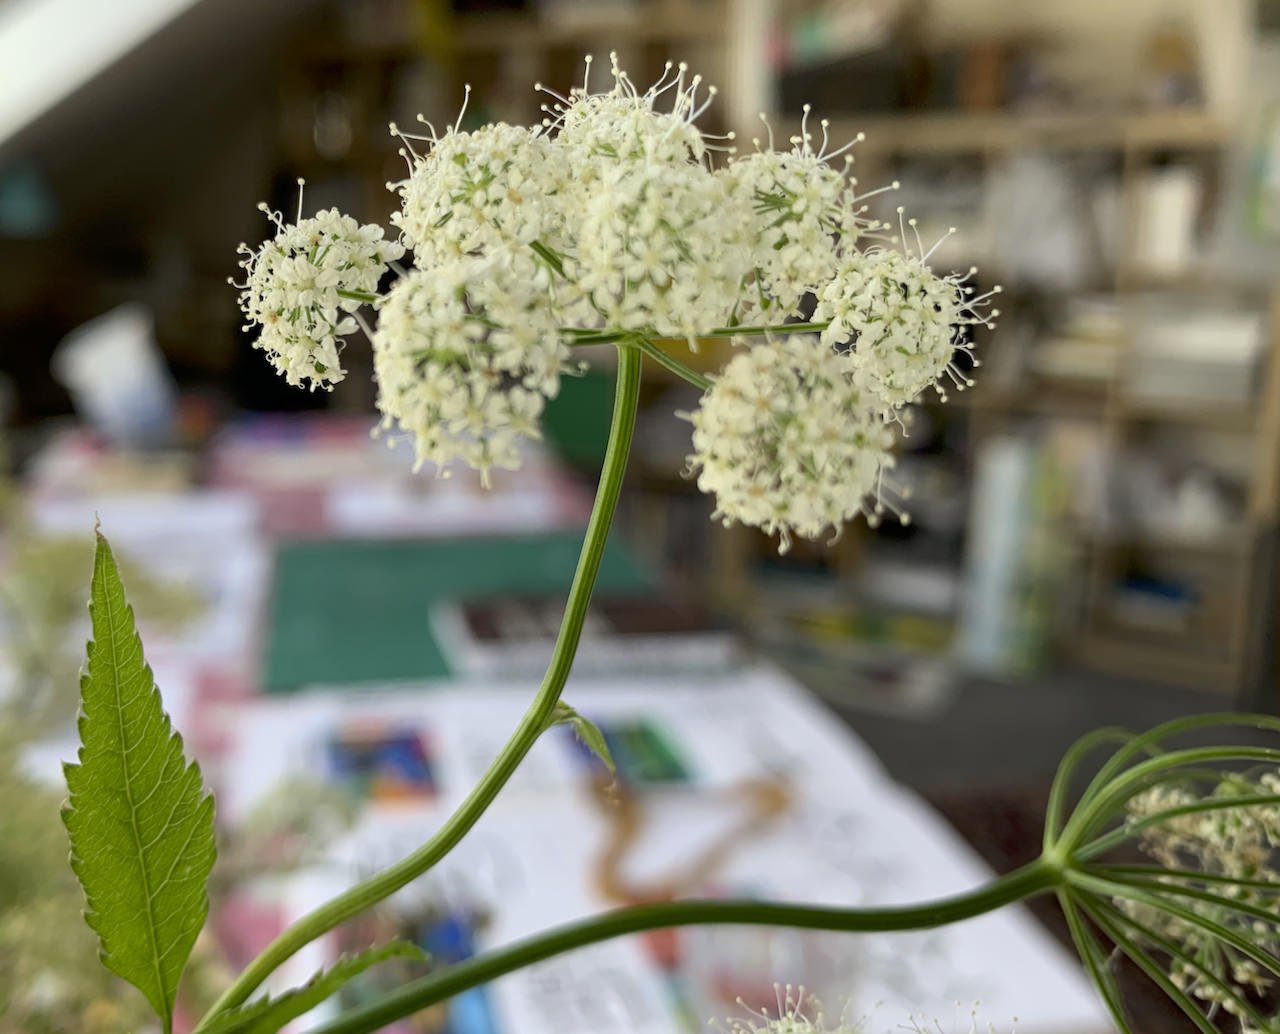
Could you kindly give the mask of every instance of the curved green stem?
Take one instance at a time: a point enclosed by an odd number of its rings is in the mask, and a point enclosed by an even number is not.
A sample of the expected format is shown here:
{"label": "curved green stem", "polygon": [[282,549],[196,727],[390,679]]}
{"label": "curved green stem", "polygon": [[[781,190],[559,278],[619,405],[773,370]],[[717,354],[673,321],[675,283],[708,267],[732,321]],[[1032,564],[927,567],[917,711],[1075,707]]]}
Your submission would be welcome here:
{"label": "curved green stem", "polygon": [[551,661],[538,693],[510,739],[472,791],[438,831],[414,853],[311,911],[278,936],[240,975],[202,1019],[198,1032],[217,1014],[239,1005],[280,965],[307,944],[384,899],[430,869],[456,845],[482,815],[549,724],[572,665],[624,477],[639,399],[641,356],[637,350],[620,348],[613,416],[597,492]]}
{"label": "curved green stem", "polygon": [[1077,899],[1068,887],[1060,887],[1057,893],[1058,900],[1067,922],[1074,943],[1095,987],[1099,992],[1118,1029],[1123,1034],[1133,1034],[1124,1005],[1123,998],[1109,964],[1107,954],[1083,919]]}
{"label": "curved green stem", "polygon": [[1068,870],[1065,875],[1069,885],[1086,892],[1107,898],[1126,898],[1176,918],[1252,959],[1273,976],[1280,976],[1280,958],[1268,951],[1256,941],[1200,912],[1186,908],[1164,896],[1162,886],[1159,893],[1147,890],[1134,883],[1102,879],[1080,871]]}
{"label": "curved green stem", "polygon": [[[1252,1022],[1258,1030],[1265,1030],[1269,1022],[1237,988],[1222,979],[1203,963],[1200,958],[1183,950],[1182,946],[1154,931],[1102,899],[1095,899],[1085,903],[1084,907],[1109,937],[1124,951],[1128,950],[1123,942],[1108,929],[1108,922],[1119,928],[1128,929],[1136,938],[1131,943],[1134,948],[1141,951],[1141,942],[1145,940],[1196,975],[1196,980],[1211,987],[1221,1000],[1232,1004],[1237,1015]],[[1191,1000],[1180,988],[1176,988],[1181,998],[1170,995],[1179,1006],[1185,1008],[1182,999]],[[1212,1028],[1213,1034],[1217,1034],[1216,1028]],[[1196,1013],[1202,1016],[1197,1008]]]}
{"label": "curved green stem", "polygon": [[1218,1034],[1218,1029],[1196,1006],[1191,997],[1184,992],[1142,947],[1140,943],[1132,938],[1104,912],[1086,899],[1081,902],[1081,907],[1115,945],[1158,987],[1172,1000],[1202,1034]]}
{"label": "curved green stem", "polygon": [[467,960],[406,985],[377,1000],[313,1029],[309,1034],[365,1034],[475,986],[563,952],[627,934],[678,926],[720,924],[775,926],[867,933],[928,929],[970,918],[1056,888],[1062,880],[1061,870],[1040,859],[972,891],[921,905],[856,909],[827,908],[748,901],[680,901],[624,908],[562,926]]}
{"label": "curved green stem", "polygon": [[1110,741],[1126,741],[1132,736],[1126,730],[1116,727],[1107,727],[1092,732],[1081,737],[1071,746],[1057,770],[1048,801],[1043,836],[1043,848],[1046,852],[1052,848],[1062,828],[1062,817],[1072,777],[1083,758],[1099,746]]}
{"label": "curved green stem", "polygon": [[[1234,912],[1257,923],[1274,927],[1280,920],[1274,908],[1258,906],[1241,897],[1236,897],[1174,882],[1167,882],[1157,879],[1129,877],[1121,881],[1125,887],[1135,888],[1168,897],[1182,898],[1204,903],[1224,912]],[[1117,882],[1104,878],[1104,882]]]}
{"label": "curved green stem", "polygon": [[[1079,830],[1073,842],[1074,846],[1070,850],[1071,857],[1076,860],[1090,860],[1109,850],[1128,837],[1128,830],[1136,826],[1136,822],[1126,823],[1118,805],[1109,813],[1104,812],[1095,816],[1086,827]],[[1172,766],[1143,778],[1141,787],[1132,793],[1136,794],[1167,784],[1177,785],[1190,783],[1197,780],[1208,783],[1221,782],[1224,777],[1224,770],[1203,766]],[[1110,823],[1118,819],[1123,823],[1109,832],[1104,832]],[[1077,810],[1089,805],[1090,800],[1082,800]]]}
{"label": "curved green stem", "polygon": [[1079,844],[1098,823],[1106,821],[1125,800],[1149,786],[1178,776],[1178,769],[1188,766],[1225,761],[1254,761],[1280,764],[1280,749],[1243,746],[1230,746],[1170,751],[1131,767],[1099,789],[1071,816],[1059,840],[1068,845]]}
{"label": "curved green stem", "polygon": [[1164,879],[1202,882],[1210,884],[1223,884],[1280,895],[1280,882],[1255,878],[1238,877],[1221,873],[1211,873],[1146,864],[1111,864],[1091,867],[1090,871],[1109,879],[1121,880],[1131,876],[1159,882]]}
{"label": "curved green stem", "polygon": [[1085,861],[1107,852],[1146,830],[1183,816],[1205,812],[1230,810],[1254,807],[1272,807],[1280,803],[1280,795],[1248,795],[1248,796],[1212,798],[1161,810],[1145,816],[1139,820],[1126,822],[1118,828],[1093,840],[1074,851],[1072,856],[1075,861]]}
{"label": "curved green stem", "polygon": [[1097,771],[1085,791],[1082,799],[1089,799],[1099,792],[1133,760],[1143,753],[1161,752],[1161,741],[1176,736],[1217,726],[1230,725],[1263,729],[1280,733],[1280,719],[1270,716],[1229,712],[1218,712],[1188,716],[1167,721],[1139,735],[1135,735]]}

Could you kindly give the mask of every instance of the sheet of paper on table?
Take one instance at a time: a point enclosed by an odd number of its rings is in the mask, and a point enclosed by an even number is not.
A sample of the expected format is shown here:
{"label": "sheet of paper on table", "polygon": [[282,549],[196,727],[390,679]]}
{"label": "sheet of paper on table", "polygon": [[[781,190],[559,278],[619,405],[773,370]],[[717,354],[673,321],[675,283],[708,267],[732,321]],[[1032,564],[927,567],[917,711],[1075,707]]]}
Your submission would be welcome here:
{"label": "sheet of paper on table", "polygon": [[538,531],[583,525],[590,508],[590,495],[543,446],[531,442],[523,450],[520,472],[494,471],[488,491],[480,485],[477,473],[463,470],[448,478],[434,477],[430,471],[413,472],[413,448],[406,441],[389,448],[394,436],[373,437],[376,423],[366,417],[304,416],[249,417],[223,431],[213,443],[208,466],[212,485],[249,491],[260,502],[267,531],[284,536],[399,536]]}
{"label": "sheet of paper on table", "polygon": [[[669,896],[767,897],[848,905],[918,901],[967,889],[992,875],[938,815],[890,781],[870,750],[784,675],[763,665],[717,676],[572,681],[564,698],[598,723],[614,748],[623,788],[615,799],[600,790],[599,771],[565,728],[540,739],[521,771],[453,856],[395,898],[400,933],[415,937],[439,958],[501,944],[564,921],[646,898]],[[1010,910],[924,934],[859,937],[750,928],[703,928],[596,945],[495,982],[452,1006],[449,1034],[594,1034],[607,1030],[662,1034],[703,1030],[707,1020],[736,1013],[736,996],[761,1005],[771,1001],[773,981],[803,983],[833,1003],[849,1000],[852,1017],[873,1012],[868,1033],[891,1030],[910,1013],[951,1017],[955,1002],[981,1000],[983,1017],[1005,1030],[1016,1015],[1020,1034],[1103,1034],[1111,1028],[1076,962],[1020,909]],[[498,749],[528,703],[530,687],[453,684],[384,693],[314,693],[237,709],[220,799],[223,816],[234,823],[280,776],[306,770],[347,787],[366,802],[360,820],[332,849],[327,864],[289,882],[285,910],[296,914],[422,842],[440,824]],[[370,927],[314,947],[283,978],[297,982],[335,953],[389,934]]]}

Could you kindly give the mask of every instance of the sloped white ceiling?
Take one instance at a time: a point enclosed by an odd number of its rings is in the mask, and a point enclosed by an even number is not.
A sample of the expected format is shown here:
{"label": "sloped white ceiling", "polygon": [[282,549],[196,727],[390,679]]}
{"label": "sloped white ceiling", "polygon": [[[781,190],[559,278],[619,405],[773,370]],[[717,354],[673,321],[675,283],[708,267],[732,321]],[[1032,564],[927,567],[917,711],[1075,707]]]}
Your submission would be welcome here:
{"label": "sloped white ceiling", "polygon": [[0,143],[6,141],[201,0],[13,0],[0,7]]}

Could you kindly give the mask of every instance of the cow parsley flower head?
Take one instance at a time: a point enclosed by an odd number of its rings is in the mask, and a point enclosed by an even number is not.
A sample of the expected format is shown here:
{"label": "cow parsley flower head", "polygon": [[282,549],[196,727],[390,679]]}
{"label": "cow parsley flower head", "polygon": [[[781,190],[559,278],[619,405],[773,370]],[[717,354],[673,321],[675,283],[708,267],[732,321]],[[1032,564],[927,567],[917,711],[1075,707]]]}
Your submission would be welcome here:
{"label": "cow parsley flower head", "polygon": [[[870,1020],[853,1023],[847,1018],[848,1008],[834,1021],[825,1014],[821,1002],[803,987],[781,986],[775,985],[776,1009],[751,1010],[740,998],[738,1003],[748,1015],[741,1018],[730,1018],[728,1028],[721,1027],[723,1034],[870,1034]],[[957,1018],[953,1025],[946,1029],[940,1020],[909,1016],[905,1022],[894,1027],[892,1032],[904,1034],[999,1034],[994,1024],[981,1024],[976,1003],[970,1008],[957,1003]],[[1017,1034],[1011,1027],[1009,1034]]]}
{"label": "cow parsley flower head", "polygon": [[[766,150],[757,138],[755,153],[735,157],[717,173],[727,181],[730,193],[748,201],[752,210],[751,237],[758,292],[757,307],[764,311],[778,310],[779,317],[795,313],[804,294],[817,291],[836,275],[841,247],[848,251],[863,234],[880,228],[880,224],[865,218],[866,199],[879,191],[857,196],[856,181],[847,175],[853,158],[848,152],[862,137],[833,150],[829,143],[826,120],[821,121],[822,139],[816,150],[808,126],[807,104],[801,133],[791,138],[789,151],[774,150],[771,126]],[[842,164],[832,164],[843,156]]]}
{"label": "cow parsley flower head", "polygon": [[[990,1022],[985,1023],[980,1020],[978,1002],[968,1006],[957,1001],[955,1018],[950,1028],[944,1027],[941,1019],[921,1017],[913,1015],[909,1016],[905,1024],[902,1024],[896,1029],[904,1034],[999,1034],[996,1025]],[[1016,1034],[1015,1027],[1010,1027],[1009,1034]]]}
{"label": "cow parsley flower head", "polygon": [[383,239],[382,227],[361,223],[332,209],[303,220],[300,195],[297,222],[286,225],[281,214],[259,205],[277,227],[277,235],[254,250],[242,243],[238,250],[246,257],[239,263],[246,272],[245,283],[231,283],[240,289],[240,304],[247,321],[245,328],[262,327],[256,344],[291,385],[329,388],[345,376],[340,360],[341,338],[358,328],[352,313],[363,303],[360,296],[374,293],[387,265],[405,252],[401,244]]}
{"label": "cow parsley flower head", "polygon": [[624,163],[608,170],[583,213],[572,275],[606,326],[651,332],[659,336],[685,337],[696,345],[696,336],[728,322],[751,262],[747,232],[750,212],[726,191],[724,183],[696,165],[674,166]]}
{"label": "cow parsley flower head", "polygon": [[716,497],[715,516],[727,525],[736,521],[781,536],[780,552],[788,551],[792,537],[814,538],[862,512],[875,524],[886,505],[881,498],[885,471],[892,466],[892,436],[873,402],[856,382],[854,357],[834,351],[811,335],[787,337],[739,352],[725,366],[692,415],[694,453],[689,457],[690,469],[698,471],[698,487]]}
{"label": "cow parsley flower head", "polygon": [[[573,89],[567,97],[552,93],[557,102],[548,108],[546,127],[559,129],[557,141],[565,152],[597,163],[600,168],[617,161],[661,165],[683,165],[702,161],[709,146],[695,123],[717,93],[714,87],[707,87],[700,98],[701,76],[689,76],[687,66],[668,62],[661,77],[642,93],[620,67],[616,53],[610,53],[612,88],[599,94],[590,91],[591,57],[587,58],[583,87]],[[664,103],[670,110],[660,110]]]}
{"label": "cow parsley flower head", "polygon": [[776,1009],[751,1010],[740,998],[738,1004],[748,1015],[728,1019],[728,1027],[722,1027],[723,1034],[863,1034],[863,1025],[850,1023],[843,1016],[833,1023],[825,1014],[821,1002],[803,987],[775,985]]}
{"label": "cow parsley flower head", "polygon": [[927,264],[937,244],[932,249],[902,252],[876,247],[863,252],[847,252],[833,279],[818,292],[814,320],[829,322],[822,339],[834,347],[849,347],[857,360],[860,381],[892,411],[910,403],[932,384],[945,401],[944,377],[961,390],[972,383],[954,364],[954,352],[971,350],[964,338],[965,327],[978,324],[991,328],[1000,312],[987,308],[990,297],[1001,290],[997,287],[978,297],[967,281],[977,271],[938,277]]}
{"label": "cow parsley flower head", "polygon": [[[410,170],[407,179],[388,186],[400,194],[402,208],[390,218],[414,253],[420,267],[466,255],[480,254],[500,249],[520,252],[536,241],[553,242],[558,240],[562,218],[559,195],[564,185],[565,167],[553,155],[550,142],[536,130],[496,123],[471,132],[459,132],[456,124],[440,137],[429,123],[430,137],[406,134],[393,124],[391,131],[405,141]],[[424,153],[416,153],[414,142],[429,144]]]}
{"label": "cow parsley flower head", "polygon": [[547,399],[556,396],[568,355],[551,302],[544,271],[530,263],[521,265],[496,259],[461,258],[405,275],[381,303],[379,325],[373,337],[374,362],[384,429],[399,428],[414,440],[417,465],[432,462],[446,474],[448,465],[459,460],[479,471],[486,481],[490,468],[515,469],[520,465],[520,441],[540,437],[539,422]]}

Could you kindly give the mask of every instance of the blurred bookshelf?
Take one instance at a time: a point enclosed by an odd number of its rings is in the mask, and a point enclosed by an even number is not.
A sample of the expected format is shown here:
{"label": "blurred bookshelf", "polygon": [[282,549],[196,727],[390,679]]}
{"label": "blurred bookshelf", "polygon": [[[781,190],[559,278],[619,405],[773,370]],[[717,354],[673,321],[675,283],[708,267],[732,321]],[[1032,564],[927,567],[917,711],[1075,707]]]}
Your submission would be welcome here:
{"label": "blurred bookshelf", "polygon": [[[452,124],[462,106],[465,88],[472,90],[464,125],[480,125],[492,120],[529,124],[538,122],[550,94],[533,91],[534,82],[563,94],[583,80],[583,56],[594,53],[599,86],[608,76],[607,54],[614,51],[637,83],[656,77],[668,60],[685,60],[715,82],[725,63],[727,0],[641,0],[611,3],[472,3],[462,0],[446,6],[429,0],[354,0],[333,6],[332,16],[319,19],[290,52],[282,68],[280,96],[282,141],[288,161],[311,166],[329,165],[364,173],[400,162],[386,128],[393,121],[409,129],[420,113],[437,125]],[[384,189],[386,177],[371,177],[375,188]]]}
{"label": "blurred bookshelf", "polygon": [[[972,111],[942,113],[847,115],[828,117],[832,140],[850,140],[860,132],[866,134],[856,151],[859,160],[896,155],[963,154],[1001,154],[1033,149],[1054,152],[1110,150],[1121,151],[1161,151],[1175,149],[1216,149],[1226,144],[1229,131],[1219,118],[1205,111],[1175,110],[1164,112],[1137,112],[1120,114],[1061,112],[1035,113]],[[800,131],[800,121],[791,116],[782,123],[788,137]]]}
{"label": "blurred bookshelf", "polygon": [[[940,268],[980,267],[980,290],[1002,282],[1000,328],[978,336],[983,366],[973,390],[921,406],[923,431],[903,440],[905,469],[928,480],[949,469],[969,472],[938,530],[926,511],[911,529],[844,529],[859,542],[836,567],[846,603],[872,595],[887,612],[927,610],[955,625],[951,659],[959,666],[1011,677],[1058,659],[1141,679],[1247,694],[1267,665],[1265,615],[1272,590],[1280,457],[1280,312],[1264,287],[1238,282],[1201,259],[1226,204],[1227,158],[1241,127],[1212,84],[1239,74],[1221,52],[1195,67],[1196,45],[1174,24],[1155,25],[1133,40],[1132,89],[1103,98],[1047,80],[1039,68],[1064,64],[1041,35],[996,23],[950,36],[925,24],[922,4],[868,0],[817,5],[789,0],[737,0],[755,27],[734,65],[758,70],[746,78],[778,141],[807,131],[837,147],[855,138],[853,173],[865,190],[899,179],[903,194],[875,199],[872,214],[896,226],[898,202],[919,217],[925,249],[952,223],[964,228],[934,258]],[[1085,233],[1088,258],[1036,278],[1022,273],[1028,253],[1061,245],[1025,216],[1043,201],[1026,183],[1048,186],[1042,205],[1050,216],[1058,187]],[[985,570],[1004,565],[999,658],[979,629]],[[876,590],[897,569],[905,586],[929,575],[940,588],[928,604]],[[1003,507],[1022,542],[1014,551],[981,526]],[[750,563],[738,558],[726,597],[751,600]],[[732,128],[745,140],[765,135],[751,105],[743,105]],[[1031,228],[1020,248],[1000,236],[1018,204]],[[1017,497],[986,505],[980,494],[1001,496],[1021,463]],[[1068,22],[1063,4],[1046,4],[1043,18]],[[743,547],[756,562],[764,551],[759,541]],[[1162,495],[1146,483],[1165,476]],[[1035,22],[1030,8],[1015,20]]]}
{"label": "blurred bookshelf", "polygon": [[[277,76],[277,154],[272,203],[288,212],[296,202],[296,178],[306,178],[307,209],[333,207],[385,224],[397,201],[387,185],[405,178],[406,163],[388,129],[393,121],[410,133],[427,133],[418,116],[442,128],[455,123],[466,99],[461,129],[496,121],[532,125],[543,117],[542,105],[583,81],[584,55],[594,54],[593,78],[602,87],[608,75],[608,54],[615,51],[637,83],[657,78],[668,60],[685,60],[715,82],[725,65],[728,0],[642,0],[604,3],[530,2],[523,0],[348,0],[324,7],[281,52]],[[338,388],[334,404],[347,409],[369,408],[372,402],[367,351],[350,350],[353,372]],[[711,111],[707,129],[723,131]],[[543,84],[548,92],[536,93],[534,83]]]}

